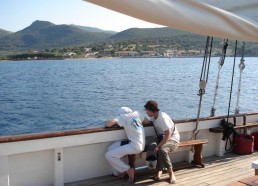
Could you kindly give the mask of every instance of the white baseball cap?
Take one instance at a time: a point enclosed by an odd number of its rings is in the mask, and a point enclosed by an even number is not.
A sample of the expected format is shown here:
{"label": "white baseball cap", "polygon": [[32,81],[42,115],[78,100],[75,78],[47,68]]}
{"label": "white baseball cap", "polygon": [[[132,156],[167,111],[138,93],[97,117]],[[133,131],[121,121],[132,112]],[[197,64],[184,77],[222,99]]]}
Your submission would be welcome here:
{"label": "white baseball cap", "polygon": [[127,114],[132,112],[132,110],[128,107],[120,107],[117,112],[118,115]]}

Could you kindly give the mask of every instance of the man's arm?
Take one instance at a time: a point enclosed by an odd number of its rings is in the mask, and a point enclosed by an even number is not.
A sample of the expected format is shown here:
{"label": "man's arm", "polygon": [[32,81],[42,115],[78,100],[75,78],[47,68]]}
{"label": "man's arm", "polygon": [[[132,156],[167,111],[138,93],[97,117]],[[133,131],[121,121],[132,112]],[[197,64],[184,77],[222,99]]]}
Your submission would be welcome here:
{"label": "man's arm", "polygon": [[152,124],[153,124],[153,122],[148,120],[146,117],[145,117],[143,121],[142,122],[143,125]]}
{"label": "man's arm", "polygon": [[166,143],[167,143],[167,142],[171,137],[172,133],[171,129],[169,129],[165,131],[164,134],[165,134],[163,139],[162,140],[157,146],[156,148],[155,146],[154,152],[157,152],[160,147]]}
{"label": "man's arm", "polygon": [[119,124],[115,121],[117,120],[111,119],[113,120],[109,120],[105,122],[105,127],[111,127],[115,125],[117,125]]}

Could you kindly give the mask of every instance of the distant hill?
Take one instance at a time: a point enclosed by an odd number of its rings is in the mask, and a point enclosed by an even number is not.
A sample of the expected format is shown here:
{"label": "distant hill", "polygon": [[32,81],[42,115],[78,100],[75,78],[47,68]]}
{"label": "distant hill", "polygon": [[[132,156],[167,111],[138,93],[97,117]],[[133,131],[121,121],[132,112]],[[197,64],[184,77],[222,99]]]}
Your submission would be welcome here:
{"label": "distant hill", "polygon": [[74,24],[70,25],[81,29],[86,31],[93,32],[102,32],[110,34],[114,34],[118,33],[114,31],[104,30],[98,28],[85,26],[73,25]]}
{"label": "distant hill", "polygon": [[[114,42],[129,41],[127,40],[138,42],[136,43],[149,44],[153,44],[153,45],[157,44],[161,45],[163,44],[170,45],[174,45],[180,48],[181,47],[188,48],[193,46],[198,47],[203,46],[203,45],[206,41],[206,36],[197,35],[190,33],[166,27],[162,27],[160,28],[133,28],[125,30],[114,35],[109,38],[109,40]],[[217,40],[214,42],[218,43],[221,41]]]}
{"label": "distant hill", "polygon": [[1,29],[0,30],[0,38],[8,35],[12,34],[12,32]]}
{"label": "distant hill", "polygon": [[[107,31],[96,28],[76,25],[56,25],[47,21],[34,21],[31,25],[20,31],[13,33],[4,30],[0,30],[0,55],[4,55],[12,53],[17,53],[26,52],[34,50],[50,50],[54,48],[69,48],[81,46],[85,46],[91,44],[95,44],[94,50],[100,51],[105,49],[105,44],[114,45],[114,50],[118,50],[124,46],[128,46],[131,44],[136,44],[136,50],[152,50],[154,46],[158,46],[160,51],[168,48],[180,50],[180,49],[189,50],[196,49],[201,50],[205,48],[206,36],[197,35],[190,33],[173,29],[167,27],[157,28],[131,28],[115,34],[111,31],[111,33],[107,33]],[[258,44],[256,43],[247,43],[244,51],[251,56],[256,56]],[[216,48],[221,48],[223,43],[223,39],[214,38],[213,47]],[[233,42],[229,47],[233,46]]]}
{"label": "distant hill", "polygon": [[121,40],[132,39],[136,39],[147,38],[151,37],[152,38],[165,37],[169,37],[181,35],[188,33],[186,32],[185,32],[173,29],[167,27],[163,27],[161,28],[131,28],[120,32],[110,37],[110,39],[117,40],[117,41]]}
{"label": "distant hill", "polygon": [[34,49],[37,50],[41,50],[55,48],[70,47],[89,44],[99,42],[109,38],[111,34],[100,32],[91,32],[80,29],[73,26],[65,25],[56,25],[50,22],[44,21],[35,21],[28,27],[20,31],[11,34],[4,37],[0,38],[0,51],[26,51]]}

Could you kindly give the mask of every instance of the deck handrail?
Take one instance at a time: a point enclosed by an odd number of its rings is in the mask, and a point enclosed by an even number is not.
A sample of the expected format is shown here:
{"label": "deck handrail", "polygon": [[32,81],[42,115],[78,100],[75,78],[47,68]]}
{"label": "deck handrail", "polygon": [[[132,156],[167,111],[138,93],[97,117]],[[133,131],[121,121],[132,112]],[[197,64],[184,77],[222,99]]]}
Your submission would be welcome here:
{"label": "deck handrail", "polygon": [[[124,128],[119,127],[103,128],[105,127],[102,128],[80,129],[57,131],[51,132],[37,133],[25,134],[9,136],[0,136],[0,143],[5,143],[12,142],[23,141],[48,138],[76,135],[92,133],[104,132],[117,130],[121,130]],[[204,117],[199,119],[199,121],[211,120],[222,119],[228,116],[224,115],[220,115],[222,116]],[[248,112],[250,113],[246,113],[230,115],[229,117],[234,117],[232,116],[238,117],[246,115],[246,116],[257,115],[258,113],[258,112]],[[186,119],[184,120],[174,120],[174,123],[177,124],[182,124],[196,121],[196,119]],[[145,127],[149,127],[153,125],[145,125]]]}

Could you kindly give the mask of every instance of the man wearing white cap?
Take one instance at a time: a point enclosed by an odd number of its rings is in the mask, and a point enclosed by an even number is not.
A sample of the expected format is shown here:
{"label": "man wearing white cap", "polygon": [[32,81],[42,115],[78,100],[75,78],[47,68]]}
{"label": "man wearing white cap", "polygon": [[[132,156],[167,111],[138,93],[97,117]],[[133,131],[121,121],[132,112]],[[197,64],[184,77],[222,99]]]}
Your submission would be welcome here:
{"label": "man wearing white cap", "polygon": [[143,151],[145,146],[145,139],[144,130],[139,114],[135,111],[133,112],[130,108],[126,107],[121,107],[118,111],[118,117],[114,119],[106,121],[105,124],[106,127],[111,127],[115,125],[119,125],[119,126],[124,128],[126,134],[128,139],[129,140],[127,144],[122,144],[121,141],[113,143],[108,149],[107,154],[106,152],[105,156],[107,160],[118,172],[122,173],[127,172],[127,173],[129,177],[129,181],[132,182],[134,181],[134,168],[124,163],[121,159],[123,157],[127,155],[130,155],[137,154]]}

